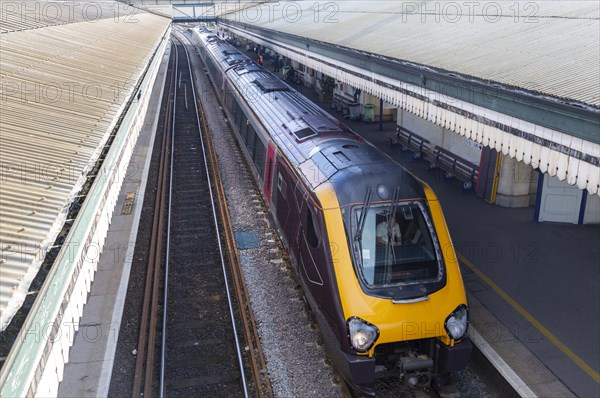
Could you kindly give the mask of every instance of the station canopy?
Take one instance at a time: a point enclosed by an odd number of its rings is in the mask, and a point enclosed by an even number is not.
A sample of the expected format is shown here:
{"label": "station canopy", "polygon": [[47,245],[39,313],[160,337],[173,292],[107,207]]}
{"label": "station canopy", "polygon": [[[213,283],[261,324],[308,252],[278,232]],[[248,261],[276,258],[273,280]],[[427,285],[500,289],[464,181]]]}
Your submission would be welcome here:
{"label": "station canopy", "polygon": [[460,74],[570,101],[600,107],[600,4],[597,0],[516,2],[492,1],[475,2],[371,1],[344,0],[332,2],[317,2],[310,0],[289,2],[257,2],[253,8],[247,8],[225,15],[226,20],[294,35]]}
{"label": "station canopy", "polygon": [[0,330],[4,330],[23,302],[33,279],[62,228],[69,209],[97,160],[107,140],[144,70],[170,25],[170,19],[142,11],[118,2],[108,1],[92,2],[2,1],[0,21],[0,289]]}

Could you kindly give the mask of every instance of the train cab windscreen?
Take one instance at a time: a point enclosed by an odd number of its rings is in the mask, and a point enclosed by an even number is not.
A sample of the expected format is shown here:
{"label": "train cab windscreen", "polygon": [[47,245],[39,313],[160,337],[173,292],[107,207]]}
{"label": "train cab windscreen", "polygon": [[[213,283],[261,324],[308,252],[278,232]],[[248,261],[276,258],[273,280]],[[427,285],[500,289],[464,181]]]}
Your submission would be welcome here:
{"label": "train cab windscreen", "polygon": [[436,234],[428,214],[421,202],[399,202],[394,204],[358,206],[353,209],[352,216],[352,223],[354,255],[357,268],[366,284],[373,288],[394,285],[434,282],[441,280],[443,272],[443,265],[441,253]]}

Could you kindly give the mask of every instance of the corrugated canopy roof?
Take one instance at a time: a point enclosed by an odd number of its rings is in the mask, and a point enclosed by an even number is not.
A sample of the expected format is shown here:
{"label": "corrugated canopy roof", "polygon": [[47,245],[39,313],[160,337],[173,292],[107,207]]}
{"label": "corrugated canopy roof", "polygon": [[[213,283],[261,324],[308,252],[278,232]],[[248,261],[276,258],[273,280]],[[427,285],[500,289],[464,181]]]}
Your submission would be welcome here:
{"label": "corrugated canopy roof", "polygon": [[[232,13],[264,3],[265,1],[246,0],[206,2],[202,1],[179,0],[134,0],[132,3],[143,9],[166,16],[178,18],[195,16],[198,17],[219,17],[227,14]],[[194,7],[196,11],[189,11]]]}
{"label": "corrugated canopy roof", "polygon": [[134,16],[87,21],[0,34],[0,178],[0,329],[4,329],[22,302],[32,279],[61,228],[69,206],[80,189],[86,175],[97,159],[128,97],[171,21],[152,14],[139,12]]}
{"label": "corrugated canopy roof", "polygon": [[426,2],[400,1],[354,1],[316,2],[306,1],[271,3],[257,5],[254,10],[246,10],[227,15],[227,19],[377,54],[525,89],[530,91],[600,107],[600,4],[597,0],[514,2]]}
{"label": "corrugated canopy roof", "polygon": [[83,22],[93,23],[102,19],[126,18],[133,19],[141,10],[120,2],[103,0],[89,1],[60,1],[26,0],[12,1],[0,0],[0,33],[40,28],[49,26]]}

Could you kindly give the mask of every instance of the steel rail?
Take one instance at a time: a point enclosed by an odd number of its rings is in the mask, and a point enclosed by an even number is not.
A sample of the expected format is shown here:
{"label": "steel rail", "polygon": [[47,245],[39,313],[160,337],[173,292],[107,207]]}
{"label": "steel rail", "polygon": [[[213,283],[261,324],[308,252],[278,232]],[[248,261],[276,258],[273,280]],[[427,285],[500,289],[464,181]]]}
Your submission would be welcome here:
{"label": "steel rail", "polygon": [[[231,266],[235,288],[236,296],[243,312],[242,321],[244,328],[244,333],[250,352],[257,354],[255,355],[250,355],[251,363],[251,367],[256,384],[256,392],[258,397],[272,397],[273,395],[269,379],[266,375],[266,363],[255,322],[253,310],[250,305],[249,296],[240,265],[235,236],[232,225],[228,222],[224,227],[224,238],[227,248],[227,252]],[[218,204],[220,216],[224,219],[230,219],[230,214],[225,201],[219,201]],[[215,181],[216,189],[222,199],[226,197],[221,179],[216,176]],[[211,142],[209,153],[210,161],[217,165],[217,156]],[[207,134],[207,141],[212,141],[209,134]],[[265,392],[260,388],[259,384],[262,384]]]}
{"label": "steel rail", "polygon": [[[171,143],[169,188],[167,222],[167,235],[165,261],[165,275],[164,284],[163,307],[162,339],[161,346],[161,364],[160,371],[159,396],[163,398],[165,390],[164,380],[165,376],[166,339],[167,333],[167,316],[168,294],[169,268],[171,233],[171,220],[173,197],[172,198],[173,186],[173,179],[175,143],[175,127],[176,105],[176,100],[173,101],[171,128]],[[175,52],[176,56],[175,67],[176,71],[178,68],[178,50],[175,44]],[[174,100],[177,96],[177,84],[174,90]],[[180,73],[179,86],[181,85],[181,75]],[[186,107],[187,110],[187,102]]]}
{"label": "steel rail", "polygon": [[[257,397],[274,397],[259,336],[247,288],[241,267],[237,249],[237,245],[233,228],[230,222],[223,221],[223,228],[224,239],[227,249],[227,253],[235,287],[236,298],[240,307],[241,317],[244,330],[244,335],[249,351],[251,369],[255,383],[255,392]],[[211,171],[217,195],[220,199],[217,203],[221,220],[231,220],[231,218],[227,204],[225,190],[218,169],[218,162],[203,104],[199,101],[200,118],[207,144],[208,158],[210,163],[214,165]],[[198,97],[201,93],[194,92]],[[193,45],[187,37],[188,42]]]}
{"label": "steel rail", "polygon": [[[245,397],[248,398],[248,392],[240,343],[237,330],[233,306],[228,279],[224,253],[223,252],[223,245],[221,239],[217,213],[215,206],[215,196],[213,192],[211,176],[209,170],[209,166],[204,138],[200,129],[199,134],[203,158],[211,201],[211,206],[220,256],[221,263],[227,295],[228,304],[229,308],[231,321],[234,335],[243,388]],[[192,93],[196,93],[196,88],[194,82],[189,54],[186,48],[182,43],[188,62]],[[201,119],[199,113],[198,103],[195,95],[192,95],[198,126],[201,126]]]}
{"label": "steel rail", "polygon": [[[151,363],[146,360],[146,346],[153,351],[154,341],[149,341],[148,329],[155,330],[155,325],[149,323],[149,318],[155,322],[154,309],[150,304],[153,300],[152,295],[158,284],[157,277],[160,266],[160,259],[162,248],[162,222],[164,215],[162,210],[165,197],[166,160],[169,138],[169,124],[168,122],[171,117],[170,107],[167,106],[167,112],[165,116],[165,124],[163,130],[163,137],[159,162],[159,171],[157,189],[157,194],[155,200],[151,239],[147,270],[141,321],[140,322],[140,328],[132,392],[132,397],[136,398],[140,396],[142,380],[142,373],[145,373],[145,378],[148,379],[148,367],[143,364]],[[176,67],[172,72],[171,84],[167,101],[170,101],[173,93],[173,83],[176,77]],[[147,394],[147,386],[145,385],[144,393]],[[150,381],[151,379],[151,369],[150,371]],[[152,369],[151,364],[149,368]]]}
{"label": "steel rail", "polygon": [[[255,391],[258,397],[273,397],[271,384],[267,374],[266,361],[265,361],[253,312],[240,264],[234,232],[231,223],[224,223],[224,240],[226,243],[229,262],[232,272],[236,295],[242,314],[241,318],[244,328],[244,334],[250,352],[256,355],[250,355],[252,373],[255,381]],[[213,144],[206,117],[202,117],[202,122],[206,132],[206,137],[209,156],[209,160],[214,166],[218,164],[217,156]],[[215,189],[219,198],[226,198],[226,196],[222,182],[215,166],[212,170],[215,183]],[[230,220],[231,216],[225,199],[217,202],[221,219],[226,220]],[[200,108],[201,114],[205,115],[204,108],[201,103]]]}

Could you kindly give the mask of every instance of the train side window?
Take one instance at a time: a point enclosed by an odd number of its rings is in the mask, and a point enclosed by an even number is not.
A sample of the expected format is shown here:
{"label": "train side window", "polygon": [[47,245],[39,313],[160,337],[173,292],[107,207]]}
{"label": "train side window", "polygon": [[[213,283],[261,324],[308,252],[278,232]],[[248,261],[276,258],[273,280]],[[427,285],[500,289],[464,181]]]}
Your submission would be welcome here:
{"label": "train side window", "polygon": [[231,112],[232,115],[234,115],[234,111],[233,102],[229,99],[230,97],[229,91],[228,93],[227,91],[226,96],[228,99],[227,105],[227,109]]}
{"label": "train side window", "polygon": [[233,96],[233,92],[232,90],[228,90],[227,97],[228,98],[230,99],[228,103],[228,108],[230,112],[232,117],[235,119],[236,114],[237,110],[238,107],[237,102]]}
{"label": "train side window", "polygon": [[306,227],[305,231],[306,239],[310,246],[314,248],[318,248],[319,240],[316,231],[314,221],[314,217],[312,212],[308,209],[307,214]]}
{"label": "train side window", "polygon": [[247,149],[250,156],[251,158],[254,150],[255,141],[256,137],[256,132],[252,128],[248,133],[246,144]]}
{"label": "train side window", "polygon": [[239,127],[240,131],[241,131],[244,126],[243,123],[243,121],[247,119],[246,118],[244,113],[242,109],[241,109],[238,104],[239,113],[236,117],[237,126]]}
{"label": "train side window", "polygon": [[253,155],[253,159],[256,166],[259,174],[261,178],[264,178],[264,172],[266,153],[266,148],[260,139],[257,139]]}
{"label": "train side window", "polygon": [[247,143],[248,139],[249,136],[254,133],[254,130],[251,124],[247,120],[247,128],[242,130],[242,136],[244,143]]}
{"label": "train side window", "polygon": [[[240,103],[239,105],[236,99],[235,99],[231,102],[233,102],[233,106],[235,107],[235,118],[237,119],[242,111],[240,108]],[[232,93],[231,98],[235,98],[233,96],[233,90],[231,90]]]}
{"label": "train side window", "polygon": [[278,173],[277,185],[278,189],[281,193],[284,199],[286,196],[286,183],[281,173]]}

